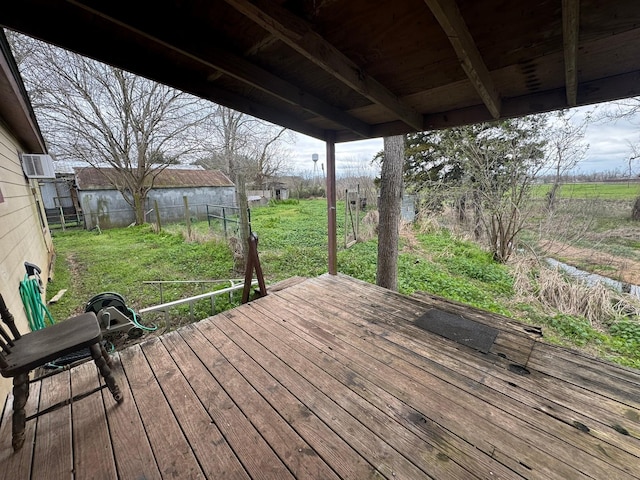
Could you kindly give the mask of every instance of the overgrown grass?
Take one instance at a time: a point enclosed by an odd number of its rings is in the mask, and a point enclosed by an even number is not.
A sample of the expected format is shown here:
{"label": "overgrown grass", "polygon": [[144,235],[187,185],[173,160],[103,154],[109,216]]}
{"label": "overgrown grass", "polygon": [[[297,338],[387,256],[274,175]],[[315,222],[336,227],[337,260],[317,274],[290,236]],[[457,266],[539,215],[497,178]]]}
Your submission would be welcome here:
{"label": "overgrown grass", "polygon": [[[182,234],[163,232],[156,235],[149,226],[104,230],[100,235],[95,231],[75,231],[57,232],[53,238],[57,256],[54,282],[47,288],[50,298],[61,288],[69,288],[60,302],[50,307],[55,319],[60,319],[82,311],[86,302],[95,294],[106,291],[114,291],[123,295],[131,308],[138,309],[160,302],[159,289],[143,285],[144,281],[159,280],[182,280],[212,278],[233,278],[233,261],[227,245],[218,240],[210,240],[203,243],[185,242]],[[173,300],[180,297],[201,293],[201,287],[192,285],[174,285],[165,287],[165,299]]]}
{"label": "overgrown grass", "polygon": [[[63,318],[82,309],[91,296],[104,291],[115,291],[124,295],[131,307],[138,309],[161,302],[157,287],[144,286],[143,282],[153,280],[225,279],[234,277],[232,252],[217,232],[212,234],[206,222],[193,223],[191,239],[185,240],[184,225],[167,225],[160,234],[148,226],[109,230],[102,233],[81,231],[58,232],[54,238],[57,254],[55,282],[49,286],[49,298],[61,288],[70,288],[63,300],[52,308],[55,318]],[[635,320],[610,322],[606,331],[581,316],[537,303],[532,298],[524,301],[514,293],[514,272],[507,266],[495,263],[489,254],[474,243],[458,238],[446,230],[431,226],[427,234],[419,229],[409,230],[399,258],[399,290],[406,295],[421,290],[487,310],[545,326],[545,337],[553,342],[586,348],[619,363],[640,368],[640,328]],[[327,272],[327,252],[326,200],[315,200],[273,203],[269,206],[252,210],[252,229],[259,234],[260,258],[268,283],[296,275],[312,277]],[[359,243],[346,250],[342,247],[344,216],[344,205],[338,204],[338,271],[369,282],[375,282],[377,247],[376,239]],[[164,302],[208,291],[210,286],[174,285],[164,288]],[[210,314],[210,303],[205,301],[196,306],[196,319]],[[188,306],[171,313],[179,324],[188,321]],[[219,299],[218,310],[231,306],[230,299]]]}

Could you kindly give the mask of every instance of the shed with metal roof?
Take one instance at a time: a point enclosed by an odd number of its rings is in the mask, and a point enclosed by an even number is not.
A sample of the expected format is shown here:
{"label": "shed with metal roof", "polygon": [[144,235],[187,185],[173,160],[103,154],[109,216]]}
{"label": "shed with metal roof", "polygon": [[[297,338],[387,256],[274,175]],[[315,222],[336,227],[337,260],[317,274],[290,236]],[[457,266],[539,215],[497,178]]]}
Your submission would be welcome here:
{"label": "shed with metal roof", "polygon": [[[207,205],[236,206],[235,185],[224,173],[218,170],[173,169],[163,169],[156,175],[146,199],[145,205],[148,221],[155,221],[155,202],[158,203],[162,223],[182,221],[185,217],[184,197],[187,198],[190,218],[202,220],[206,219]],[[87,229],[120,227],[129,225],[135,221],[135,212],[115,185],[116,170],[112,168],[97,169],[92,167],[75,168],[75,183],[78,194],[78,199],[82,209]]]}

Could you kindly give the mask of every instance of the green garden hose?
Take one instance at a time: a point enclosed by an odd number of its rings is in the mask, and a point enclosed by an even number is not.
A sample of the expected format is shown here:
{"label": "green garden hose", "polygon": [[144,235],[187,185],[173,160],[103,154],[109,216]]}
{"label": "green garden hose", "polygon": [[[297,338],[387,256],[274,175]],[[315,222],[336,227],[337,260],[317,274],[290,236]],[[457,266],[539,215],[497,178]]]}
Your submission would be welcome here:
{"label": "green garden hose", "polygon": [[39,280],[37,277],[31,277],[25,275],[24,280],[20,282],[19,289],[20,294],[25,310],[31,332],[45,328],[45,314],[51,326],[56,322],[46,306],[42,301]]}
{"label": "green garden hose", "polygon": [[155,325],[151,327],[148,327],[143,325],[138,322],[136,313],[131,308],[127,308],[132,315],[132,323],[137,327],[143,330],[148,331],[156,331],[158,327]]}

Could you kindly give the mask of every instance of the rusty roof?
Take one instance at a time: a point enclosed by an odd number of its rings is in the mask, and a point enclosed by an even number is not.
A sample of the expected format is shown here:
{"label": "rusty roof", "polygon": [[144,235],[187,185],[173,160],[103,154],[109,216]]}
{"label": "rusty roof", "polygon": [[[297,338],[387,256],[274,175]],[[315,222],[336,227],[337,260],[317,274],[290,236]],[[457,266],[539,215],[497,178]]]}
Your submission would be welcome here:
{"label": "rusty roof", "polygon": [[[233,183],[222,171],[216,170],[197,170],[163,169],[156,177],[153,183],[154,188],[206,187],[234,187]],[[85,167],[81,168],[75,168],[76,183],[79,190],[93,190],[112,189],[115,182],[109,179],[115,179],[116,170],[112,168],[103,168],[99,169],[92,167]]]}

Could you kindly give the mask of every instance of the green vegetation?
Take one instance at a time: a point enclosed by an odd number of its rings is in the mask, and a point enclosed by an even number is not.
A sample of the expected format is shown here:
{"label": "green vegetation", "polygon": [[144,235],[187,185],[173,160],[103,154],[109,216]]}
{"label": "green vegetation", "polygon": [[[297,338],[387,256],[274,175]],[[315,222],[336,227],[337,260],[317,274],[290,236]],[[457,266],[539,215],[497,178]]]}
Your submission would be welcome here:
{"label": "green vegetation", "polygon": [[[226,244],[215,239],[201,243],[185,242],[181,234],[169,233],[155,234],[149,225],[129,228],[106,230],[99,234],[94,231],[75,231],[57,232],[54,237],[54,244],[57,252],[54,282],[48,287],[48,295],[53,296],[60,288],[69,288],[62,300],[50,308],[55,319],[59,319],[83,311],[84,305],[95,294],[106,291],[114,291],[123,295],[130,307],[138,309],[161,302],[158,287],[144,286],[143,281],[230,278],[234,277],[232,256]],[[185,296],[202,293],[201,289],[192,285],[174,285],[165,288],[165,299],[173,300]]]}
{"label": "green vegetation", "polygon": [[[562,185],[560,192],[560,198],[581,199],[591,199],[595,198],[607,200],[626,200],[633,201],[640,193],[640,183],[636,182],[595,182],[591,183],[570,183]],[[533,193],[535,197],[544,197],[551,188],[551,184],[543,184],[534,186]]]}
{"label": "green vegetation", "polygon": [[[609,328],[608,334],[596,329],[584,318],[565,314],[558,314],[551,316],[530,313],[529,321],[545,327],[544,332],[546,341],[574,348],[579,347],[604,359],[626,366],[640,369],[640,324],[636,321],[618,321]],[[523,311],[528,307],[522,306]]]}
{"label": "green vegetation", "polygon": [[[185,241],[184,225],[167,225],[159,235],[149,226],[109,230],[101,232],[71,231],[57,233],[54,238],[57,254],[55,281],[49,286],[48,296],[52,296],[61,288],[70,288],[63,300],[51,309],[58,320],[81,310],[90,297],[102,291],[115,291],[124,295],[131,307],[138,309],[160,303],[158,287],[142,284],[151,280],[228,279],[243,276],[233,270],[233,257],[228,246],[209,230],[207,222],[197,222],[192,225],[191,241]],[[474,243],[460,239],[445,229],[436,229],[426,233],[411,230],[403,236],[399,261],[399,290],[406,295],[421,290],[490,311],[518,318],[526,322],[545,326],[545,337],[548,341],[583,348],[619,363],[640,368],[640,323],[630,320],[613,322],[606,333],[581,316],[564,314],[519,299],[514,287],[515,274],[511,266],[496,263],[489,254]],[[260,259],[268,282],[273,282],[296,275],[311,277],[326,273],[327,253],[326,201],[320,200],[280,202],[252,210],[252,229],[259,234]],[[359,243],[348,249],[340,248],[338,254],[339,271],[368,282],[375,282],[377,244],[376,239]],[[164,287],[164,302],[208,291],[210,286],[181,284]],[[177,324],[188,321],[189,310],[186,306],[171,313]],[[210,302],[204,301],[194,307],[197,319],[210,314]],[[338,239],[343,236],[344,205],[338,204]],[[219,297],[217,311],[231,306],[228,296]],[[145,316],[144,323],[159,321]]]}

